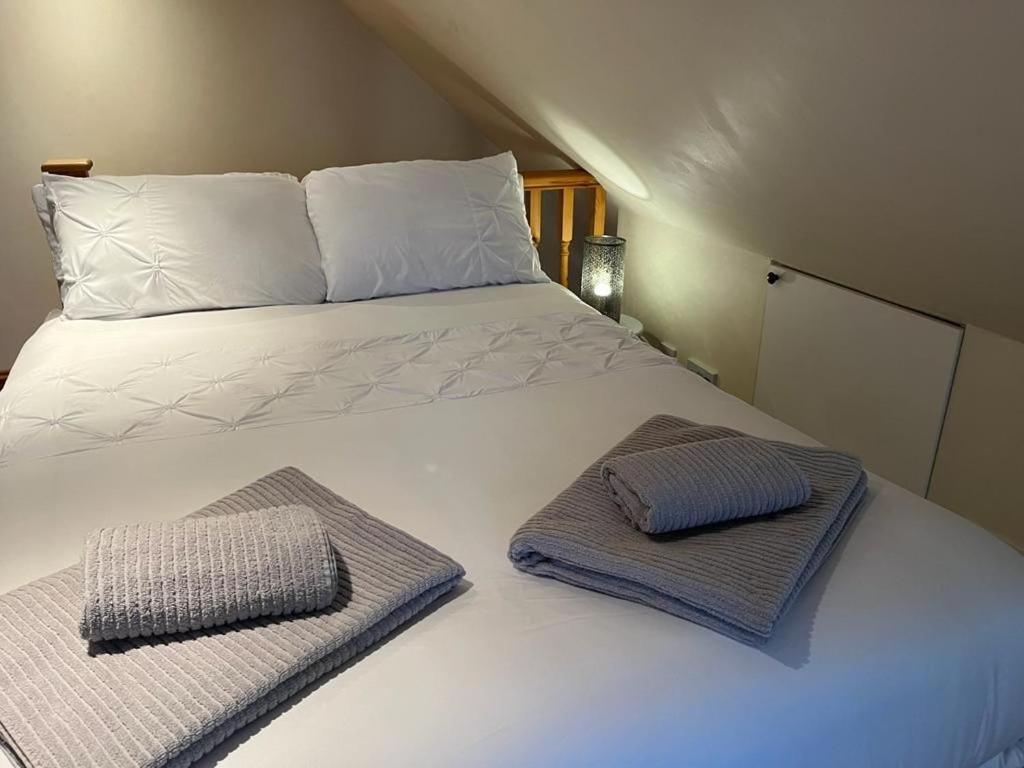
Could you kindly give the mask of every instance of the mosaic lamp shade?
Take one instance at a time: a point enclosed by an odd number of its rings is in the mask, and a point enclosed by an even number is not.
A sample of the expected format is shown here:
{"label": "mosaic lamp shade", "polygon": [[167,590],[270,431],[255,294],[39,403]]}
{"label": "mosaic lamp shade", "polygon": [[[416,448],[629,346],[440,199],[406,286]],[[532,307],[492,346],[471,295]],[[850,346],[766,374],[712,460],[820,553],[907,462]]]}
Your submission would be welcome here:
{"label": "mosaic lamp shade", "polygon": [[626,241],[620,237],[603,235],[586,237],[584,241],[581,288],[581,297],[588,304],[603,314],[618,322],[621,314],[621,303],[624,280],[624,258]]}

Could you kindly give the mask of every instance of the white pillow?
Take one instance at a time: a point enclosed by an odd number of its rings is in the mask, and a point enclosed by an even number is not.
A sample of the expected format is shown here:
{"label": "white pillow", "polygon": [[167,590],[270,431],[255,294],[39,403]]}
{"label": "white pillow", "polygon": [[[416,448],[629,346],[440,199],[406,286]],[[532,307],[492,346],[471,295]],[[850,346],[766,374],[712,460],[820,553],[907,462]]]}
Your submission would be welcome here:
{"label": "white pillow", "polygon": [[52,214],[47,201],[45,188],[43,184],[37,184],[32,187],[32,198],[35,209],[46,238],[50,250],[53,270],[62,302],[64,293],[64,282],[61,265],[59,244],[53,227]]}
{"label": "white pillow", "polygon": [[306,214],[304,190],[294,177],[277,174],[229,174],[225,175],[98,177],[82,179],[44,175],[46,195],[59,248],[60,266],[64,284],[64,314],[70,318],[128,318],[182,311],[277,304],[310,304],[324,301],[325,287],[316,240]]}
{"label": "white pillow", "polygon": [[547,281],[532,245],[515,158],[509,153],[472,161],[411,161],[312,171],[304,180],[308,211],[317,236],[327,282],[328,301],[344,301],[493,284]]}

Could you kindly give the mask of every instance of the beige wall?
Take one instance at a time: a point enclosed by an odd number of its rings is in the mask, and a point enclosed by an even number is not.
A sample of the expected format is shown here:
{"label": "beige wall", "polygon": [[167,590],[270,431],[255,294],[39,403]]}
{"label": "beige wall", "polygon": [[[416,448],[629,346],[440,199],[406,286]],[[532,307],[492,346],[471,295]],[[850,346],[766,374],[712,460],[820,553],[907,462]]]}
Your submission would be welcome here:
{"label": "beige wall", "polygon": [[680,361],[693,357],[716,368],[721,388],[749,402],[753,399],[761,325],[766,295],[765,281],[769,263],[766,258],[697,236],[691,232],[647,219],[623,208],[619,214],[618,232],[627,239],[626,283],[624,293],[624,310],[644,321],[645,329],[662,341],[668,341],[679,350]]}
{"label": "beige wall", "polygon": [[311,169],[330,165],[422,157],[452,158],[477,156],[494,150],[480,131],[444,100],[335,0],[308,0],[299,5],[271,0],[168,0],[145,2],[106,0],[3,0],[0,4],[0,369],[8,368],[21,344],[57,300],[47,250],[29,198],[30,185],[39,180],[38,163],[50,155],[91,155],[99,172],[120,174],[150,172],[216,172],[232,170],[281,170],[301,175]]}
{"label": "beige wall", "polygon": [[1024,344],[969,325],[966,333],[936,462],[929,498],[985,525],[1024,552],[1024,392]]}
{"label": "beige wall", "polygon": [[[499,143],[534,158],[568,157],[600,176],[620,210],[620,232],[629,238],[625,306],[660,337],[719,369],[723,388],[750,399],[756,367],[766,260],[771,258],[892,301],[970,325],[934,479],[933,497],[1019,544],[1023,539],[1020,456],[1010,436],[1024,433],[1022,365],[1024,322],[1020,293],[1024,280],[1024,218],[1019,209],[1024,179],[1024,99],[1017,98],[1024,65],[1024,3],[1007,0],[979,3],[861,0],[717,3],[700,0],[489,0],[345,0],[348,6]],[[1003,452],[993,459],[985,436],[992,431]]]}

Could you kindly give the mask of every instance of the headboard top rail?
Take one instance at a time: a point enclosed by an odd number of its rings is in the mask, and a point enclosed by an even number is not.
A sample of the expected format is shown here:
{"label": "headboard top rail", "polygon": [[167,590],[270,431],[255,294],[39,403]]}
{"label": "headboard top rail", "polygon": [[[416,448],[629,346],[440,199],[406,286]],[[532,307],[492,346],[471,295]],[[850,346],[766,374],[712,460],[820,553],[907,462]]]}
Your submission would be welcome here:
{"label": "headboard top rail", "polygon": [[93,165],[93,160],[86,158],[56,158],[46,160],[41,166],[42,172],[51,174],[83,178],[88,177]]}
{"label": "headboard top rail", "polygon": [[599,186],[595,177],[585,170],[575,169],[561,170],[522,171],[525,190],[535,190],[577,188],[591,188]]}

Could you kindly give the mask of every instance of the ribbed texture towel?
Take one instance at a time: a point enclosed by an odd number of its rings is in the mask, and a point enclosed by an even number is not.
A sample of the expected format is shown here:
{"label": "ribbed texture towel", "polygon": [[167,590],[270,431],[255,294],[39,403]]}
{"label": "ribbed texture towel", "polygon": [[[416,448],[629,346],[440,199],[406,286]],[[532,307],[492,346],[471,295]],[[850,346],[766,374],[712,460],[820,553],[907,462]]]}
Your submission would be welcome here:
{"label": "ribbed texture towel", "polygon": [[702,441],[619,456],[606,461],[602,467],[602,476],[614,498],[632,524],[646,533],[664,533],[714,523],[772,513],[806,503],[811,493],[810,482],[802,471],[782,453],[765,441],[752,438],[737,437]]}
{"label": "ribbed texture towel", "polygon": [[517,569],[653,606],[752,645],[764,644],[805,584],[828,556],[864,494],[867,480],[858,459],[833,450],[771,443],[808,476],[813,490],[805,505],[788,512],[654,537],[629,526],[603,483],[600,470],[605,461],[622,455],[704,440],[744,436],[726,427],[698,426],[675,416],[654,416],[586,470],[582,476],[513,534],[508,555]]}
{"label": "ribbed texture towel", "polygon": [[82,555],[83,608],[79,631],[84,639],[96,641],[190,631],[266,615],[279,616],[322,609],[332,602],[339,586],[332,547],[316,513],[308,507],[292,505],[214,517],[190,517],[167,522],[151,522],[98,529],[87,536]]}
{"label": "ribbed texture towel", "polygon": [[30,768],[59,766],[148,767],[189,765],[231,734],[385,637],[457,585],[464,572],[456,562],[416,539],[372,517],[292,467],[278,471],[202,509],[196,516],[208,517],[292,504],[306,505],[318,514],[335,551],[340,585],[332,605],[323,611],[281,619],[265,617],[182,635],[110,641],[103,652],[91,656],[78,632],[82,570],[76,565],[0,596],[0,741]]}

